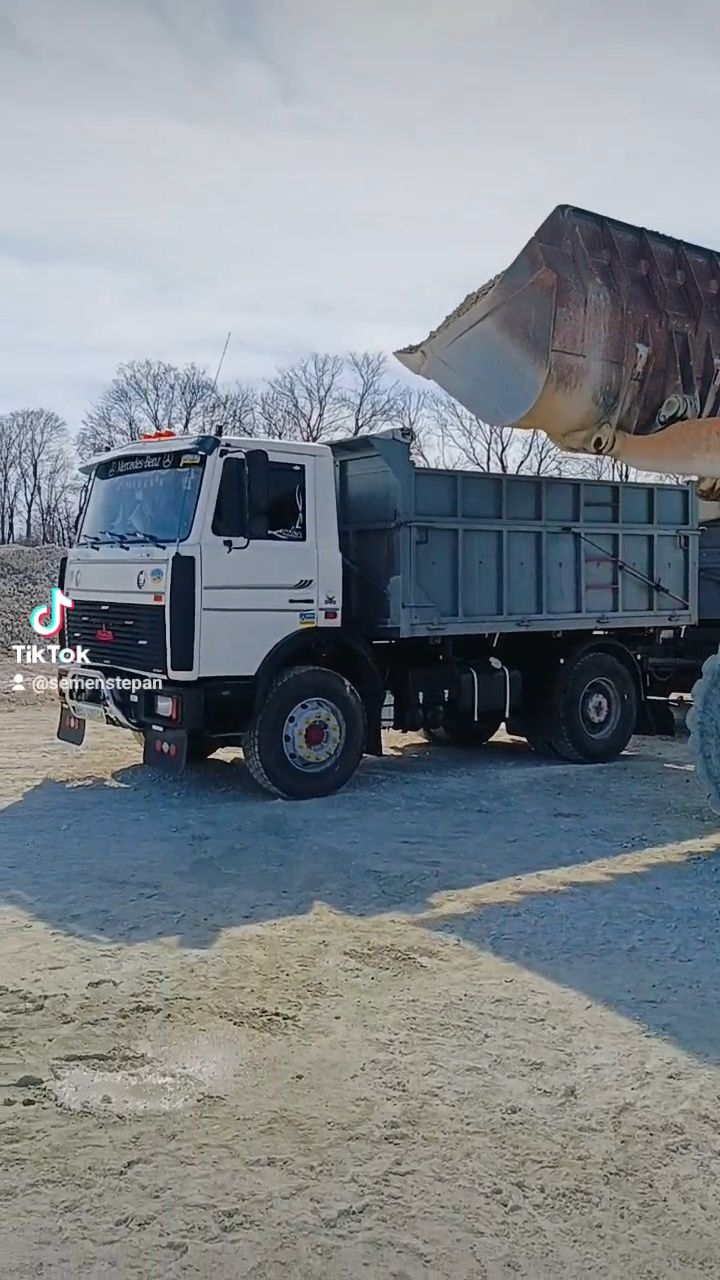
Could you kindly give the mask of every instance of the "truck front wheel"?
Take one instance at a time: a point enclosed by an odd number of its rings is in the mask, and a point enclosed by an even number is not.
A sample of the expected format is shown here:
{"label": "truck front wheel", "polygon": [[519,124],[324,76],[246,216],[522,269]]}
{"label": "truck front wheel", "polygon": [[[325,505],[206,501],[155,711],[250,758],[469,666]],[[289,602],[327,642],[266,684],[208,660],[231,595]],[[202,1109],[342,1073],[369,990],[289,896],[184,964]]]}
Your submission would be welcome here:
{"label": "truck front wheel", "polygon": [[340,789],[354,773],[364,753],[367,733],[365,710],[358,692],[342,675],[321,667],[302,666],[289,669],[278,676],[271,686],[264,702],[257,712],[244,743],[245,760],[251,775],[264,788],[287,799],[307,799],[329,795]]}

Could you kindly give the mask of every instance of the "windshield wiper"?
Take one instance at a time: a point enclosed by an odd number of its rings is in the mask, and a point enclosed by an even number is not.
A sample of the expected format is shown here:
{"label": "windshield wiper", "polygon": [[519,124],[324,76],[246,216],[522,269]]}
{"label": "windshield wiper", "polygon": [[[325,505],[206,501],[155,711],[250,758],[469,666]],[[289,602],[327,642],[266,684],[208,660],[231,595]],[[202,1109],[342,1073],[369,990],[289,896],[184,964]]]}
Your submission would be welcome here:
{"label": "windshield wiper", "polygon": [[166,550],[166,543],[161,540],[158,536],[152,533],[138,530],[133,530],[131,535],[141,540],[148,541],[153,545]]}
{"label": "windshield wiper", "polygon": [[81,534],[77,541],[77,545],[87,545],[96,550],[99,549],[100,543],[99,539],[93,536],[86,534]]}
{"label": "windshield wiper", "polygon": [[112,531],[113,530],[100,530],[99,532],[105,535],[126,550],[129,550],[129,543],[125,534]]}

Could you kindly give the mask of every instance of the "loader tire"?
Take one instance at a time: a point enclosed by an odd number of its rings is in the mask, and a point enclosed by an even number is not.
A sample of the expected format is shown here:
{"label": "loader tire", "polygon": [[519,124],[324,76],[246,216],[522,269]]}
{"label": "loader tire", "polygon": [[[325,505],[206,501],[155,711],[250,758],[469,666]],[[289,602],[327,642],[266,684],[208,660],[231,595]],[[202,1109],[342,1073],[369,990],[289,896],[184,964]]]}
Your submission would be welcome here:
{"label": "loader tire", "polygon": [[688,711],[687,722],[690,738],[690,751],[695,764],[696,777],[705,793],[711,809],[716,813],[720,813],[720,654],[714,654],[703,664],[701,676],[692,689],[692,706]]}
{"label": "loader tire", "polygon": [[365,709],[357,690],[344,676],[323,667],[299,666],[284,671],[273,683],[244,740],[244,757],[251,775],[263,788],[286,799],[299,800],[327,796],[339,790],[355,772],[365,751],[367,728]]}
{"label": "loader tire", "polygon": [[427,727],[422,731],[429,742],[436,745],[465,748],[472,748],[484,745],[493,737],[500,727],[504,718],[502,713],[490,712],[481,714],[476,722],[451,722],[443,726],[435,728]]}
{"label": "loader tire", "polygon": [[632,674],[620,660],[611,654],[597,651],[586,651],[568,657],[559,667],[528,732],[528,741],[535,751],[576,763],[603,763],[617,758],[625,748],[636,727],[638,707],[638,694]]}

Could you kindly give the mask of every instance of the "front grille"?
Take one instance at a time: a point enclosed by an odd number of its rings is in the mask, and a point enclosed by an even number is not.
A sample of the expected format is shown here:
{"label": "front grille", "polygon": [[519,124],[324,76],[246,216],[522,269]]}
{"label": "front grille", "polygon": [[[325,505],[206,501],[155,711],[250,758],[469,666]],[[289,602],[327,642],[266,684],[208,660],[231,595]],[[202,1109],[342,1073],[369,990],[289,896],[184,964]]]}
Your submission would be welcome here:
{"label": "front grille", "polygon": [[[89,662],[93,665],[162,674],[166,674],[165,609],[159,605],[111,603],[76,599],[74,609],[67,613],[65,629],[66,643],[71,649],[82,644],[89,652]],[[98,638],[98,633],[106,633],[106,639]]]}

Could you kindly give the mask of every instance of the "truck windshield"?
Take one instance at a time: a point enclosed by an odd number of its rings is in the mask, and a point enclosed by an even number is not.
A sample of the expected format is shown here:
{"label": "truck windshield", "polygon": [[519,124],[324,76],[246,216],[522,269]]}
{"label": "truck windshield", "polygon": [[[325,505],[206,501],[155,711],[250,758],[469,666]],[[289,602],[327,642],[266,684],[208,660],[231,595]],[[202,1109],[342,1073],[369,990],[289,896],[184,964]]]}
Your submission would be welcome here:
{"label": "truck windshield", "polygon": [[163,453],[141,453],[108,460],[99,464],[96,469],[79,535],[79,542],[114,543],[132,542],[171,543],[186,539],[191,529],[203,475],[205,456],[193,450],[183,451],[176,450]]}

